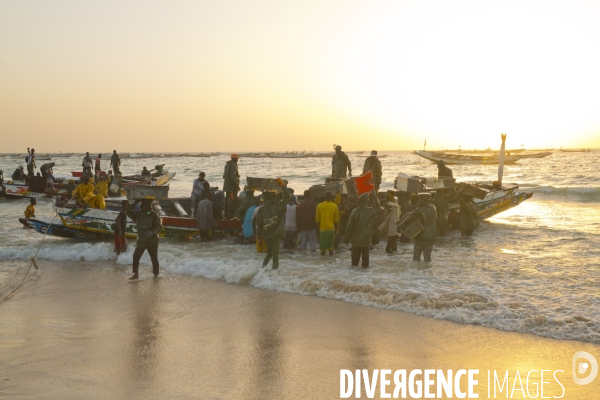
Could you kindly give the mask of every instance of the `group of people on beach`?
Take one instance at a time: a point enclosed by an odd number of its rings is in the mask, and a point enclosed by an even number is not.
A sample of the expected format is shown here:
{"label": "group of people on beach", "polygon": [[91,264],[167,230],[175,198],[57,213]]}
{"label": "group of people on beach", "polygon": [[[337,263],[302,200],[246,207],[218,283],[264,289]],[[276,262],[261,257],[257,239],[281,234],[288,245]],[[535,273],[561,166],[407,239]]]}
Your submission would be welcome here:
{"label": "group of people on beach", "polygon": [[[360,264],[365,268],[369,266],[369,252],[379,241],[380,234],[387,236],[386,253],[396,253],[398,241],[405,243],[414,242],[413,261],[420,261],[422,254],[426,262],[431,262],[431,255],[436,238],[445,235],[448,226],[460,227],[463,235],[470,236],[477,225],[477,209],[470,196],[450,189],[438,189],[434,197],[429,193],[409,194],[390,190],[386,192],[382,205],[378,194],[382,175],[381,161],[377,157],[377,151],[373,150],[363,165],[363,173],[372,172],[374,191],[357,196],[327,192],[323,198],[312,198],[311,191],[305,191],[301,202],[284,180],[277,179],[281,189],[277,191],[265,191],[259,196],[255,196],[254,190],[246,188],[240,192],[240,177],[238,169],[239,155],[232,154],[224,169],[223,202],[215,202],[213,194],[219,192],[206,181],[203,171],[194,182],[191,197],[192,209],[198,221],[201,241],[211,241],[211,231],[218,226],[214,219],[222,218],[242,221],[243,244],[254,243],[258,253],[267,253],[263,262],[265,268],[272,259],[274,269],[279,268],[279,252],[281,245],[285,250],[315,251],[318,245],[321,255],[332,255],[342,240],[347,244],[351,244],[351,261],[353,266]],[[352,172],[351,162],[340,146],[336,146],[336,152],[332,158],[332,179],[346,179]],[[406,237],[399,226],[405,226],[418,220],[423,229],[413,238]],[[438,178],[453,178],[452,172],[442,161],[438,166]],[[458,199],[461,205],[459,214],[451,213],[452,221],[448,216],[448,202]]]}

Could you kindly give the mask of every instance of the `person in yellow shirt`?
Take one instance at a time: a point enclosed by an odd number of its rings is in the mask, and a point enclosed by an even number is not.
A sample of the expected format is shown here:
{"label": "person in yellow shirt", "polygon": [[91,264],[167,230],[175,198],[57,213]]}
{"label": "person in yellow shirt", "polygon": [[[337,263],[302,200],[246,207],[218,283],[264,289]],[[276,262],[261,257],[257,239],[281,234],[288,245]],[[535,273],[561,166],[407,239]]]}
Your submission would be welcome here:
{"label": "person in yellow shirt", "polygon": [[24,213],[26,219],[36,218],[35,217],[35,206],[37,203],[36,199],[35,198],[31,198],[30,201],[30,205],[28,206],[27,207]]}
{"label": "person in yellow shirt", "polygon": [[94,189],[97,194],[107,198],[108,195],[108,187],[109,183],[107,175],[101,172],[98,183],[96,184]]}
{"label": "person in yellow shirt", "polygon": [[81,205],[87,204],[90,208],[106,209],[104,198],[102,195],[95,195],[94,192],[95,186],[89,182],[89,178],[82,178],[82,182],[76,187],[73,193],[73,197],[75,197],[77,201]]}
{"label": "person in yellow shirt", "polygon": [[339,226],[340,216],[338,206],[332,202],[333,196],[329,191],[325,195],[325,201],[317,205],[316,212],[316,220],[319,224],[320,232],[320,249],[321,255],[325,255],[325,251],[329,250],[329,255],[333,255],[335,236],[336,232],[339,232]]}

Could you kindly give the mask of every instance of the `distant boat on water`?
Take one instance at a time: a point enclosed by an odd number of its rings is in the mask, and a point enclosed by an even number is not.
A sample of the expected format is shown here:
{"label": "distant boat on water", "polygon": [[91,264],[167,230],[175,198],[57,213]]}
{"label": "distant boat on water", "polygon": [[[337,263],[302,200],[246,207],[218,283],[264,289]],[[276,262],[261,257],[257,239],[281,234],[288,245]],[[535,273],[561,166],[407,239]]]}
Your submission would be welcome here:
{"label": "distant boat on water", "polygon": [[585,152],[589,152],[592,151],[588,148],[589,149],[561,149],[563,148],[559,149],[561,152],[574,153]]}

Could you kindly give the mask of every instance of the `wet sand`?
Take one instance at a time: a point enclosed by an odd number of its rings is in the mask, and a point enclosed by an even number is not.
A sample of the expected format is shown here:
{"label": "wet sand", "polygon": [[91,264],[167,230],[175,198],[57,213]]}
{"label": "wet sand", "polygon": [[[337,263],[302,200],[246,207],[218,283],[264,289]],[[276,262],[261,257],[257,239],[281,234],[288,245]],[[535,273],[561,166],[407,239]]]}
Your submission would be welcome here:
{"label": "wet sand", "polygon": [[[600,377],[588,386],[575,386],[571,378],[571,359],[575,351],[587,351],[600,359],[600,346],[576,341],[561,341],[432,319],[401,312],[376,309],[318,297],[282,293],[188,276],[162,276],[157,279],[150,277],[150,267],[141,265],[141,281],[128,282],[129,268],[108,263],[75,262],[63,263],[40,261],[40,272],[34,272],[15,296],[0,306],[0,397],[14,399],[188,399],[242,399],[334,399],[340,396],[340,369],[479,369],[477,392],[480,398],[487,398],[487,370],[521,372],[523,383],[528,370],[565,370],[557,376],[566,390],[564,399],[599,398]],[[5,293],[22,278],[23,268],[1,289]],[[552,384],[544,396],[560,396],[561,390],[550,377]],[[515,392],[514,398],[522,398],[521,392]]]}

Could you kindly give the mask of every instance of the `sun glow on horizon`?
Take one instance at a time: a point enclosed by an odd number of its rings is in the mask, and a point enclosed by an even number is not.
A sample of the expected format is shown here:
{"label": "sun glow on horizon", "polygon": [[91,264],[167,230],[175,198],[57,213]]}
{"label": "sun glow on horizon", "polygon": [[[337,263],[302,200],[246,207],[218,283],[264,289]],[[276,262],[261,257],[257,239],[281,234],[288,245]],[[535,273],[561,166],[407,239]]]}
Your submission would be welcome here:
{"label": "sun glow on horizon", "polygon": [[49,151],[83,151],[91,137],[119,144],[130,151],[329,150],[332,142],[343,143],[346,149],[420,149],[427,137],[427,148],[498,148],[500,131],[508,133],[508,148],[600,147],[600,56],[597,40],[600,36],[600,2],[596,1],[382,1],[375,2],[347,1],[284,3],[273,1],[245,2],[235,0],[216,3],[177,2],[160,4],[107,2],[97,3],[42,2],[34,9],[14,0],[0,3],[1,57],[0,129],[4,151],[22,151],[25,136],[31,145]]}

